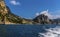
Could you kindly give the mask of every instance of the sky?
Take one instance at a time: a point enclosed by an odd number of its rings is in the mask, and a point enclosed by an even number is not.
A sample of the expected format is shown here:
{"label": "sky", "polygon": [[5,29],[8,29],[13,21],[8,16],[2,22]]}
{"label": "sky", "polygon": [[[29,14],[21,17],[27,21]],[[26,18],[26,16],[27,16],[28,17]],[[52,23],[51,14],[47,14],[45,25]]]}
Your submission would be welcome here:
{"label": "sky", "polygon": [[[37,16],[35,15],[39,15],[42,11],[43,14],[46,10],[46,14],[50,15],[49,14],[52,16],[54,16],[54,18],[58,18],[56,17],[60,18],[60,0],[5,0],[6,5],[10,8],[11,12],[19,16],[26,18],[33,18]],[[48,9],[48,13],[47,11]]]}

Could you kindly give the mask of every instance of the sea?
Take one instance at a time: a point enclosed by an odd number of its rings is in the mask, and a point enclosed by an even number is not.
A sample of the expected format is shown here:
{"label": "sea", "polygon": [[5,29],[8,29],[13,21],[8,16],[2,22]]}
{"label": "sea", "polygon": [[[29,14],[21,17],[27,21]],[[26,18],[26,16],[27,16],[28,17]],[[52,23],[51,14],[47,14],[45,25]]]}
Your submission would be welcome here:
{"label": "sea", "polygon": [[0,37],[60,37],[60,25],[56,24],[42,24],[38,25],[37,23],[37,25],[33,25],[27,24],[28,25],[22,24],[24,25],[20,24],[14,24],[16,25],[9,24],[11,25],[0,25]]}

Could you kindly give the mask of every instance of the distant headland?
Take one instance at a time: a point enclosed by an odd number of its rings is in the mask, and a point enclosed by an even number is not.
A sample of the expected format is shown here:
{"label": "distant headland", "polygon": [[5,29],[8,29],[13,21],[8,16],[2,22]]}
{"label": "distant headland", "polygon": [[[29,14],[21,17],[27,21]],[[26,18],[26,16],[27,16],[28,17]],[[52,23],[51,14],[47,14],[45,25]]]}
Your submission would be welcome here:
{"label": "distant headland", "polygon": [[59,18],[57,19],[49,19],[48,16],[44,15],[46,14],[41,14],[32,19],[27,19],[16,15],[11,12],[8,6],[7,7],[4,1],[5,0],[0,0],[0,24],[60,24],[60,19]]}

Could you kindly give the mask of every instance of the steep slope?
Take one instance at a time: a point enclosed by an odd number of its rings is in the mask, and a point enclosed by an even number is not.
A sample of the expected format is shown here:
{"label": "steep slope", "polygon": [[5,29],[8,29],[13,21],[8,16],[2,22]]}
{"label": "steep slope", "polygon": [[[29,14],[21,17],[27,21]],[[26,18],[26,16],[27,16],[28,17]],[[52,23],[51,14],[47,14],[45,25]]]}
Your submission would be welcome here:
{"label": "steep slope", "polygon": [[5,24],[5,19],[6,21],[5,16],[8,12],[6,6],[4,2],[4,0],[0,0],[0,24]]}
{"label": "steep slope", "polygon": [[11,12],[8,6],[6,6],[4,0],[0,0],[0,24],[32,24],[32,20],[23,18],[12,13]]}
{"label": "steep slope", "polygon": [[48,16],[47,16],[43,14],[42,14],[38,16],[33,19],[34,22],[41,24],[49,24],[49,21]]}
{"label": "steep slope", "polygon": [[8,10],[8,14],[6,14],[6,19],[10,22],[18,24],[22,24],[22,20],[24,19],[12,13],[11,12],[8,6],[6,6]]}

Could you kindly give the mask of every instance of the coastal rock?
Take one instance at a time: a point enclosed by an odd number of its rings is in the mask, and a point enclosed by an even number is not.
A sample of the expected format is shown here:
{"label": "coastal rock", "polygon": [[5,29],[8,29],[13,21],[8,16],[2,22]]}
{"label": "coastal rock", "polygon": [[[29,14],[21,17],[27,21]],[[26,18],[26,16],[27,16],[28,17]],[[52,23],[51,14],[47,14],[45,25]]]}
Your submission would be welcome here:
{"label": "coastal rock", "polygon": [[33,19],[34,22],[41,24],[48,24],[49,22],[48,16],[47,16],[43,14],[40,15]]}
{"label": "coastal rock", "polygon": [[32,20],[23,18],[12,13],[9,8],[10,7],[6,6],[4,0],[0,0],[0,24],[32,24]]}

